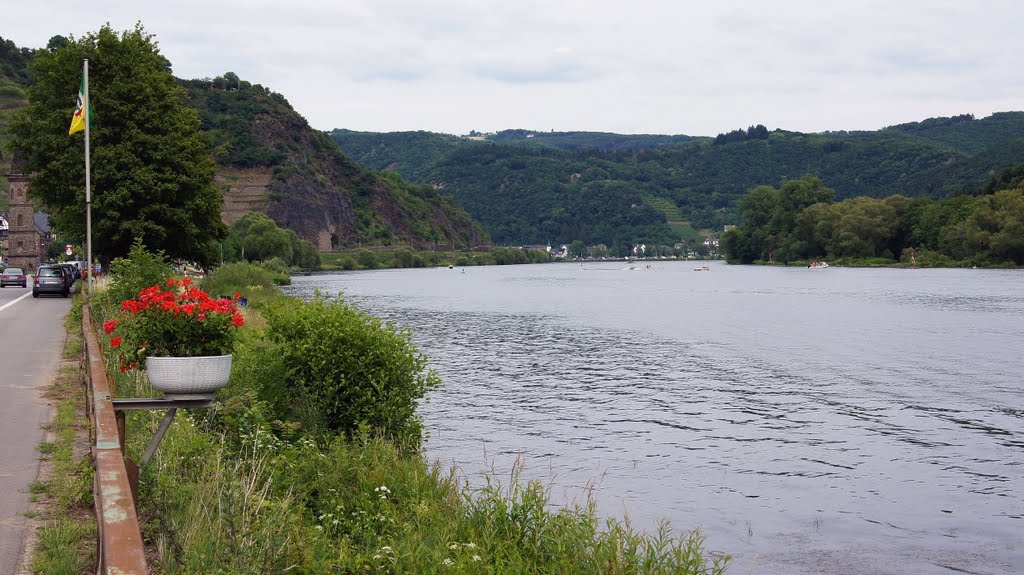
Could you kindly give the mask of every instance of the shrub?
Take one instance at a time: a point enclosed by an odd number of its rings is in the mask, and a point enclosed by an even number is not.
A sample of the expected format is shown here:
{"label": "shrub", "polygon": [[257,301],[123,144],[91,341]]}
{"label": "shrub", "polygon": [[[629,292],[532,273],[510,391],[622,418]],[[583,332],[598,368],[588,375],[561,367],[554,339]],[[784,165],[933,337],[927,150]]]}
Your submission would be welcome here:
{"label": "shrub", "polygon": [[202,287],[207,293],[223,296],[231,296],[237,292],[251,302],[279,296],[280,292],[273,287],[277,283],[274,274],[263,267],[245,262],[222,265],[202,280]]}
{"label": "shrub", "polygon": [[273,257],[263,263],[263,267],[269,271],[278,274],[287,273],[289,268],[287,262],[281,258],[277,257]]}
{"label": "shrub", "polygon": [[356,259],[361,268],[366,269],[375,269],[380,266],[377,256],[370,250],[365,249],[360,251],[356,255]]}
{"label": "shrub", "polygon": [[422,423],[415,410],[417,401],[440,383],[438,376],[426,367],[427,359],[415,349],[408,333],[356,309],[339,297],[329,298],[319,294],[307,303],[285,302],[267,308],[268,336],[277,343],[287,371],[280,378],[288,383],[287,391],[296,405],[306,406],[312,412],[297,415],[306,426],[323,426],[325,431],[353,436],[361,427],[373,430],[411,449],[418,448],[422,440]]}
{"label": "shrub", "polygon": [[110,301],[118,304],[122,301],[136,298],[141,290],[154,285],[162,285],[166,279],[175,273],[163,250],[152,252],[147,250],[141,239],[137,237],[130,250],[127,258],[117,258],[111,264],[113,278],[109,291]]}

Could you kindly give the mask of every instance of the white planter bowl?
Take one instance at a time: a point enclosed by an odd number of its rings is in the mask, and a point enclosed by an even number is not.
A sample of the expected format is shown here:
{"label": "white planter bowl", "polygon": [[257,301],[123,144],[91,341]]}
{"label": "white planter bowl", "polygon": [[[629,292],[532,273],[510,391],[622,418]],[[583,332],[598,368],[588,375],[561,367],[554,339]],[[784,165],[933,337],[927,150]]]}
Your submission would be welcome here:
{"label": "white planter bowl", "polygon": [[209,395],[224,387],[230,379],[232,355],[220,356],[170,357],[146,357],[146,372],[151,385],[168,396]]}

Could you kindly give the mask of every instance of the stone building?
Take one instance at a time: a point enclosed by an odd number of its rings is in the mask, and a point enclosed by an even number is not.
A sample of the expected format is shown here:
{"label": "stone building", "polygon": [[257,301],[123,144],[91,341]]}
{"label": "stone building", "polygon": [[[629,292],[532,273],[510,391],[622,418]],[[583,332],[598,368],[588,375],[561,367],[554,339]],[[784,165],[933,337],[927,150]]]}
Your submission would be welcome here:
{"label": "stone building", "polygon": [[9,208],[6,218],[8,224],[7,237],[7,244],[4,251],[4,260],[8,266],[19,267],[31,273],[45,259],[49,233],[41,233],[37,228],[33,208],[27,193],[30,176],[21,172],[19,162],[15,161],[6,175],[10,185]]}

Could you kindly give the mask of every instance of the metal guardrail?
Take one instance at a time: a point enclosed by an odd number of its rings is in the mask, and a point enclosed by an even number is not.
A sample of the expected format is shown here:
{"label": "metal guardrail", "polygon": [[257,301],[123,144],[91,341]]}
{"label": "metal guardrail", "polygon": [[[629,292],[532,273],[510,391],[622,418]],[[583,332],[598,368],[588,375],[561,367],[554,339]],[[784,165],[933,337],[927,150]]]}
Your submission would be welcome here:
{"label": "metal guardrail", "polygon": [[87,394],[94,441],[92,449],[95,473],[94,492],[99,544],[97,573],[103,575],[148,575],[138,517],[123,451],[123,437],[119,431],[102,352],[95,332],[92,327],[89,309],[87,303],[83,308],[83,328],[89,365]]}

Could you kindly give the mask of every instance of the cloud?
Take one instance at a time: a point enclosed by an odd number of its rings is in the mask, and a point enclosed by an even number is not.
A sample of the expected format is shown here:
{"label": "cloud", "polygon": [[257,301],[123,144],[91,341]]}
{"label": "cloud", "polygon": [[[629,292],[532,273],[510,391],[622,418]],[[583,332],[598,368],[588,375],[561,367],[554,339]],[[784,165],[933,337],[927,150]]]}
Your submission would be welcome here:
{"label": "cloud", "polygon": [[469,68],[472,74],[481,78],[517,84],[570,82],[577,83],[595,79],[598,75],[597,71],[589,69],[586,61],[582,58],[577,57],[571,48],[561,47],[546,53],[537,54],[523,53],[480,54]]}
{"label": "cloud", "polygon": [[991,0],[979,6],[957,1],[929,0],[833,2],[802,0],[687,2],[656,0],[630,3],[608,0],[349,0],[331,3],[320,0],[179,1],[162,3],[97,0],[84,12],[68,1],[38,0],[5,7],[5,36],[22,46],[42,47],[53,34],[86,34],[109,21],[115,29],[129,29],[139,20],[157,37],[176,74],[184,78],[211,77],[229,71],[281,93],[318,129],[346,128],[382,131],[424,129],[452,133],[520,127],[709,135],[756,123],[800,131],[868,129],[935,116],[1024,109],[1024,76],[1017,61],[1024,50],[1024,37],[1017,28],[1024,19],[1024,5],[1012,0]]}

